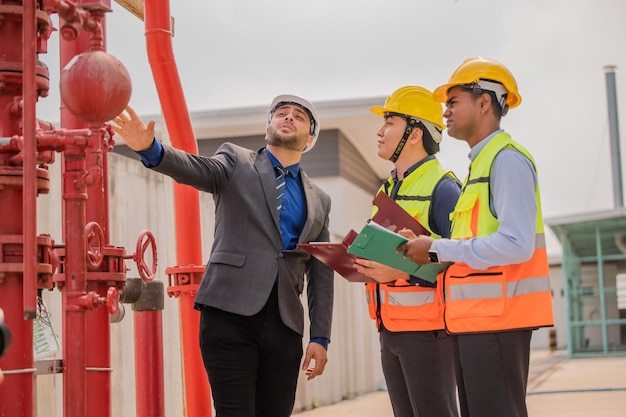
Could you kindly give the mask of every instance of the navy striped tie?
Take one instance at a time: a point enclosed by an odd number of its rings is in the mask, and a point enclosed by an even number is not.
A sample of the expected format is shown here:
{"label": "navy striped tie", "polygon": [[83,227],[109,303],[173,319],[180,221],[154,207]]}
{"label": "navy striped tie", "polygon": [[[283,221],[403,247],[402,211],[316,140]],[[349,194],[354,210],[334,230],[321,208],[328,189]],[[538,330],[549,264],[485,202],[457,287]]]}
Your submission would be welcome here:
{"label": "navy striped tie", "polygon": [[277,173],[276,182],[277,200],[276,198],[277,209],[279,213],[282,208],[282,200],[284,195],[285,187],[285,177],[287,170],[277,166],[275,168]]}

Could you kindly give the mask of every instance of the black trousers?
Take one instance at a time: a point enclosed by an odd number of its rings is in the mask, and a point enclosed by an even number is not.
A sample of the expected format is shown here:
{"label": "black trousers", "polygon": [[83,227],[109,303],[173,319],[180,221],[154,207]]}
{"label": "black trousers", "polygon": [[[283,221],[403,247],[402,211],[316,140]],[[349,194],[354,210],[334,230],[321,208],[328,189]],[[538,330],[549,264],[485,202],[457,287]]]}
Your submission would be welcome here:
{"label": "black trousers", "polygon": [[531,330],[517,330],[504,332],[457,335],[452,336],[453,344],[457,361],[457,381],[459,388],[459,399],[462,417],[528,417],[525,398],[526,393],[529,369]]}
{"label": "black trousers", "polygon": [[444,330],[412,332],[390,332],[383,327],[380,331],[381,354],[382,366],[392,406],[394,417],[457,417],[457,388],[456,384],[454,359],[451,340]]}
{"label": "black trousers", "polygon": [[208,376],[217,417],[290,417],[294,405],[297,381],[303,352],[301,335],[284,326],[279,316],[276,286],[270,296],[265,307],[258,313],[250,317],[233,314],[211,307],[203,307],[201,311],[200,328],[200,346],[204,363]]}

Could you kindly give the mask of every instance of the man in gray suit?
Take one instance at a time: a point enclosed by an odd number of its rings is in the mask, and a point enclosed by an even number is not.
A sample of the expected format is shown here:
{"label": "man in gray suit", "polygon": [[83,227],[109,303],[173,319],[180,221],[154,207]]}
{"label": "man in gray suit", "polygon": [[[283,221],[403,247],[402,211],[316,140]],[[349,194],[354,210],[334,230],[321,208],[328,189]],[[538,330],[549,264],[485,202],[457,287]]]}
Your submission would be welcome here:
{"label": "man in gray suit", "polygon": [[[309,380],[322,374],[327,361],[327,347],[330,339],[333,298],[333,270],[296,247],[297,243],[329,240],[330,197],[313,183],[299,166],[302,154],[314,146],[320,131],[319,120],[313,105],[301,97],[285,95],[276,97],[269,108],[266,132],[266,147],[254,151],[226,142],[210,157],[188,154],[154,140],[154,120],[145,125],[130,106],[113,121],[112,128],[140,157],[144,165],[177,181],[213,194],[215,203],[215,223],[214,244],[195,302],[200,312],[200,347],[211,387],[217,417],[287,417],[292,413],[299,369],[303,354],[304,309],[300,300],[306,275],[311,337],[301,366]],[[277,196],[282,200],[277,208]]]}

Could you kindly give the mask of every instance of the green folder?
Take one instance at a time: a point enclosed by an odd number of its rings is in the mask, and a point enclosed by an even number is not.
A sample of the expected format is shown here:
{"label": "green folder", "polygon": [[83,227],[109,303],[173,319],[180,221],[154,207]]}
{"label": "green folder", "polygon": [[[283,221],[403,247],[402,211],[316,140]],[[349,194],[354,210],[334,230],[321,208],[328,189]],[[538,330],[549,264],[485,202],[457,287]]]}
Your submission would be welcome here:
{"label": "green folder", "polygon": [[392,267],[429,282],[434,283],[438,274],[449,266],[452,262],[436,263],[432,263],[423,265],[419,265],[407,258],[401,253],[397,253],[396,249],[401,245],[409,241],[408,239],[390,230],[389,230],[370,220],[363,228],[353,242],[348,248],[348,253]]}

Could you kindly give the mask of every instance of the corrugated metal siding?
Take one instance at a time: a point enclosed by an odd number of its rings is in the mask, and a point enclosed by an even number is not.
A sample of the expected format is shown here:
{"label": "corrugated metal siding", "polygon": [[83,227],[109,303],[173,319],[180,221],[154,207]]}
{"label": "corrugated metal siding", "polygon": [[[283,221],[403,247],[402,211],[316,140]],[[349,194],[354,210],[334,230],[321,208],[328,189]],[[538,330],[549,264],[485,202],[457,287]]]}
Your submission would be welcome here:
{"label": "corrugated metal siding", "polygon": [[[358,150],[341,132],[338,132],[339,136],[338,142],[340,159],[339,163],[340,171],[340,175],[352,182],[358,187],[363,189],[374,195],[382,183],[382,179],[378,178],[376,174],[371,169]],[[369,141],[374,139],[366,138]]]}

